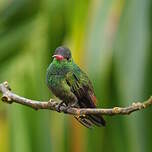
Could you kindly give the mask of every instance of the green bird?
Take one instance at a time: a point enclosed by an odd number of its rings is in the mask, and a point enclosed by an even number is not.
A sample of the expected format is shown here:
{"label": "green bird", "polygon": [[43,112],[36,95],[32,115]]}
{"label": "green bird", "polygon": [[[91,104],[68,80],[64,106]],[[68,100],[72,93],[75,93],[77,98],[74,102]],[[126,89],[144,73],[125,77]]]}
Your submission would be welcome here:
{"label": "green bird", "polygon": [[[62,46],[57,48],[56,49],[53,56],[53,60],[51,64],[49,66],[47,70],[46,80],[48,88],[52,91],[52,93],[62,101],[59,105],[61,105],[59,107],[64,104],[67,108],[71,107],[82,108],[96,108],[96,101],[97,101],[95,96],[92,84],[85,72],[82,71],[74,61],[72,58],[71,51],[67,48]],[[101,115],[99,114],[85,114],[87,115],[75,116],[74,116],[78,121],[86,127],[91,128],[94,126],[105,126],[105,121]]]}

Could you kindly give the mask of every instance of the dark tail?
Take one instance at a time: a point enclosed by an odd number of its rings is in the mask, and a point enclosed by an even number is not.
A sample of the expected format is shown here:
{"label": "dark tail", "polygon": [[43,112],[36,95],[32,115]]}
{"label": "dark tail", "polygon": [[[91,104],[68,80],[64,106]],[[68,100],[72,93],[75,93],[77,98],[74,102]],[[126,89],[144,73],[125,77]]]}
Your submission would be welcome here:
{"label": "dark tail", "polygon": [[99,127],[107,125],[106,124],[106,123],[102,116],[100,115],[84,115],[82,116],[75,116],[76,119],[83,125],[88,128],[92,128],[94,125]]}
{"label": "dark tail", "polygon": [[97,115],[86,115],[87,118],[95,125],[101,127],[102,126],[106,126],[106,122],[105,121],[101,115],[95,114]]}
{"label": "dark tail", "polygon": [[[99,126],[97,127],[106,126],[106,123],[102,116],[99,114],[87,114],[85,115],[79,116],[75,116],[76,119],[82,124],[86,127],[88,128],[92,128],[94,126]],[[78,104],[79,103],[78,109],[79,108],[96,108],[96,106],[92,100],[90,99],[89,101],[88,98],[81,98],[83,99],[79,100]]]}

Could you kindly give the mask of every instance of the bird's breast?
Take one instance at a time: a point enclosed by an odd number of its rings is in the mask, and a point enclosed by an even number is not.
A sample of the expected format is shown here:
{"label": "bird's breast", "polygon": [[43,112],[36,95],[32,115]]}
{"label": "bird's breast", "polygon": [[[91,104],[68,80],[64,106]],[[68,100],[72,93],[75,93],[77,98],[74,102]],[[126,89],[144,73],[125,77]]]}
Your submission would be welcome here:
{"label": "bird's breast", "polygon": [[47,74],[46,81],[47,85],[54,95],[61,99],[62,100],[64,100],[69,101],[69,100],[73,101],[75,97],[71,91],[69,86],[67,85],[66,78],[68,71],[69,73],[71,69],[67,66],[62,66],[54,64],[51,64],[47,70]]}
{"label": "bird's breast", "polygon": [[47,84],[49,88],[55,96],[61,98],[59,99],[64,99],[65,95],[66,97],[67,91],[65,87],[65,81],[64,76],[58,75],[50,75],[48,81],[47,79]]}
{"label": "bird's breast", "polygon": [[62,86],[61,85],[63,84],[64,76],[52,74],[53,75],[49,75],[47,79],[47,84],[50,89],[54,92],[54,90],[59,90]]}

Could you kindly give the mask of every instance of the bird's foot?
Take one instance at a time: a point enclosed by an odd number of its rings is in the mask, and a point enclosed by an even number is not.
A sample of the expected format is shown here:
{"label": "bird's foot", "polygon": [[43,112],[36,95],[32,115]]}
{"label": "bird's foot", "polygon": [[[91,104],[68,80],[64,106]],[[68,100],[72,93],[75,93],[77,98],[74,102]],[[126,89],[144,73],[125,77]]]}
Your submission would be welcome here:
{"label": "bird's foot", "polygon": [[73,108],[80,108],[77,102],[70,104],[68,104],[68,105],[64,107],[64,113],[67,113],[68,109]]}
{"label": "bird's foot", "polygon": [[69,110],[67,109],[74,108],[79,108],[78,104],[77,103],[77,102],[71,104],[67,104],[63,101],[61,102],[56,106],[57,112],[61,112],[63,109],[60,109],[64,107],[64,114],[65,113]]}
{"label": "bird's foot", "polygon": [[70,105],[68,105],[64,107],[64,113],[67,113],[68,109],[73,108],[75,108]]}
{"label": "bird's foot", "polygon": [[65,104],[63,100],[62,102],[60,102],[57,106],[57,112],[61,112],[61,107],[64,106],[65,106]]}

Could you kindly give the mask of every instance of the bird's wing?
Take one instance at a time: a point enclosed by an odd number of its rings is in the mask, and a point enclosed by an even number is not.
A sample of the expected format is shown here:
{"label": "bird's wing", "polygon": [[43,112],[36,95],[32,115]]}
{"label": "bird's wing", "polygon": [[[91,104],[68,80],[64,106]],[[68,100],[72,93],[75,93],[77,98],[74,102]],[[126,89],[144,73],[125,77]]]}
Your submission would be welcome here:
{"label": "bird's wing", "polygon": [[72,71],[67,74],[66,77],[66,81],[69,86],[71,90],[76,96],[79,102],[80,107],[81,107],[88,108],[86,107],[95,108],[96,106],[96,97],[95,97],[92,85],[89,79],[86,74],[82,71],[79,70],[81,69],[77,69],[77,70]]}
{"label": "bird's wing", "polygon": [[[96,97],[95,97],[92,85],[89,79],[85,73],[78,68],[70,72],[66,75],[66,81],[68,85],[69,86],[71,91],[74,93],[78,100],[78,105],[79,103],[80,108],[96,108]],[[85,115],[76,117],[75,117],[80,123],[89,128],[90,128],[94,125],[99,126],[105,126],[105,121],[101,115],[100,114],[96,114],[92,115],[90,114]]]}

